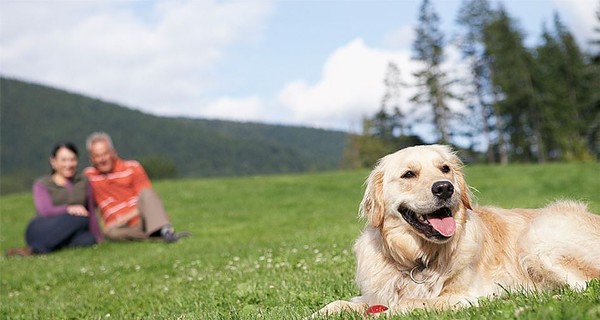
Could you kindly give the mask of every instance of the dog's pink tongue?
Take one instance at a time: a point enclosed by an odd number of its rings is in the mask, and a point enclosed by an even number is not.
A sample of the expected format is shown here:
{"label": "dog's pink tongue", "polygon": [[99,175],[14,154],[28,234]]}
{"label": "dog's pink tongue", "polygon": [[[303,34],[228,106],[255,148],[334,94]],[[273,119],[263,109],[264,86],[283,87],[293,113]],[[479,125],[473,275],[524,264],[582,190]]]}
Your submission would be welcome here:
{"label": "dog's pink tongue", "polygon": [[456,226],[455,221],[453,217],[445,217],[441,218],[437,217],[431,217],[427,219],[431,224],[435,230],[436,230],[441,234],[446,237],[450,237],[454,235],[456,228]]}

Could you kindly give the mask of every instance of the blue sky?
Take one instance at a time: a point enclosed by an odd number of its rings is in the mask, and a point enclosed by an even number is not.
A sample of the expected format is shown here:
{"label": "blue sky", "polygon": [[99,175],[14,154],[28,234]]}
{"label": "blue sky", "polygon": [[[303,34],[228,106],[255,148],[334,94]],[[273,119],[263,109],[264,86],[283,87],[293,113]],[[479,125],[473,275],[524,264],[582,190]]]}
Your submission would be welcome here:
{"label": "blue sky", "polygon": [[[385,68],[390,60],[399,65],[405,82],[411,83],[410,73],[417,65],[410,59],[413,30],[421,1],[396,0],[254,1],[171,0],[167,1],[96,1],[92,0],[20,1],[0,0],[0,71],[2,75],[45,84],[117,103],[157,115],[198,117],[312,126],[331,129],[358,130],[361,116],[373,114],[380,106]],[[558,11],[563,21],[584,47],[597,23],[593,14],[599,4],[592,0],[504,0],[503,4],[528,35],[527,42],[530,46],[537,42],[544,22],[551,26],[553,13]],[[432,0],[440,17],[448,40],[456,34],[455,15],[462,0]],[[449,46],[447,69],[453,75],[464,71],[457,59],[456,50]],[[412,94],[408,88],[402,94],[405,101]],[[402,107],[409,109],[408,101]]]}

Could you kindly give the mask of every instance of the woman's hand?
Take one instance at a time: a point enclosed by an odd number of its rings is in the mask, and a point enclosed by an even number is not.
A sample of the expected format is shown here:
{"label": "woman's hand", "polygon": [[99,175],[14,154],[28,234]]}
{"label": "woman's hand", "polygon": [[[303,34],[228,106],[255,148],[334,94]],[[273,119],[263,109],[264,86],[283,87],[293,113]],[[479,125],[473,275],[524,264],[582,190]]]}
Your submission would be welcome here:
{"label": "woman's hand", "polygon": [[88,216],[88,212],[86,208],[84,206],[80,205],[69,205],[67,208],[67,213],[71,215],[84,217]]}

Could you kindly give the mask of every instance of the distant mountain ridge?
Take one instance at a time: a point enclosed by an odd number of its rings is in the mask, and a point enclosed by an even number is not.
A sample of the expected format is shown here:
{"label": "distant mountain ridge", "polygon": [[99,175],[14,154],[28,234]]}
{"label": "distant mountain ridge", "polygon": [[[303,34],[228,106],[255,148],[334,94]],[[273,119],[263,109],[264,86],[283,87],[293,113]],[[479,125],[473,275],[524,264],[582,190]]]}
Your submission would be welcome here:
{"label": "distant mountain ridge", "polygon": [[162,117],[150,115],[115,104],[49,87],[1,77],[0,82],[0,173],[3,179],[17,175],[41,175],[49,170],[48,160],[51,147],[58,141],[73,141],[80,149],[80,167],[86,166],[88,161],[84,146],[86,137],[94,131],[105,131],[112,135],[116,147],[122,157],[136,159],[151,156],[157,156],[176,165],[178,177],[196,177],[261,174],[329,170],[339,168],[348,136],[345,132],[299,127],[200,119]]}

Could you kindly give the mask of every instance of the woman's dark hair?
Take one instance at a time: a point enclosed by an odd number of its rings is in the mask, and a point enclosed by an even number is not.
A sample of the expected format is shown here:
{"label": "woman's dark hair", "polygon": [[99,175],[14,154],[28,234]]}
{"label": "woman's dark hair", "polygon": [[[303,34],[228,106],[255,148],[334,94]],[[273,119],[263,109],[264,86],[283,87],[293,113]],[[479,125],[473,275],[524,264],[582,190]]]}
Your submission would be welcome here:
{"label": "woman's dark hair", "polygon": [[[51,156],[54,158],[56,157],[57,153],[61,148],[65,148],[69,150],[75,154],[77,158],[78,156],[78,152],[77,148],[73,143],[69,142],[63,142],[65,143],[60,143],[56,144],[52,150]],[[56,172],[53,167],[51,170],[51,174],[53,174]]]}
{"label": "woman's dark hair", "polygon": [[64,148],[66,148],[71,151],[78,157],[78,152],[77,148],[73,143],[69,142],[64,142],[66,143],[62,143],[56,144],[54,148],[53,149],[51,154],[53,158],[57,156],[56,155],[59,149]]}

